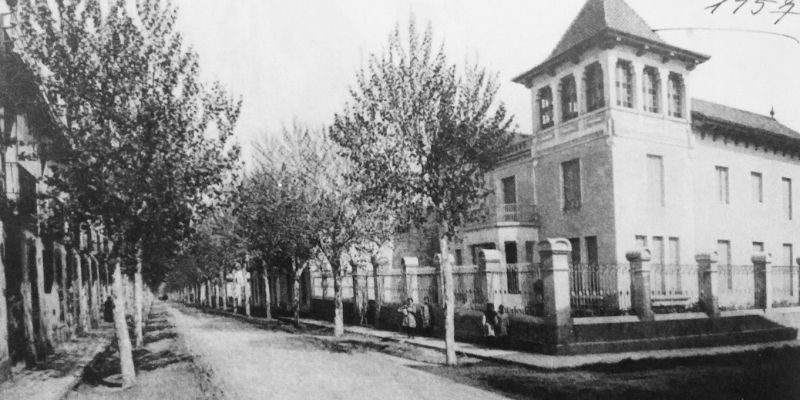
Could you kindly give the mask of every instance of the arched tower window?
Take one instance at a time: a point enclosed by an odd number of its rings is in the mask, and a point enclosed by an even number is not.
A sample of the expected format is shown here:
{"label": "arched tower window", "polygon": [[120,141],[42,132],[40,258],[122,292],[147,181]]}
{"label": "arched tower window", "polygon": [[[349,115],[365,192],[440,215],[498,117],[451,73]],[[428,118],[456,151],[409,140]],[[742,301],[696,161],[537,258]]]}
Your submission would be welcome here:
{"label": "arched tower window", "polygon": [[680,74],[674,73],[670,73],[669,76],[668,86],[669,116],[678,118],[682,118],[684,114],[683,110],[684,108],[684,83],[683,78]]}
{"label": "arched tower window", "polygon": [[605,98],[603,73],[601,65],[597,62],[587,66],[584,75],[586,95],[587,111],[590,112],[601,108],[605,106]]}
{"label": "arched tower window", "polygon": [[643,106],[645,111],[656,113],[660,113],[660,106],[659,102],[660,96],[660,80],[658,71],[652,67],[645,67],[643,71]]}
{"label": "arched tower window", "polygon": [[539,117],[541,129],[546,129],[552,127],[554,123],[553,112],[553,96],[551,86],[547,86],[539,89],[537,98],[539,109]]}
{"label": "arched tower window", "polygon": [[561,79],[560,84],[561,109],[562,113],[562,120],[567,121],[575,118],[578,116],[578,112],[577,89],[575,79],[573,75],[569,75]]}
{"label": "arched tower window", "polygon": [[631,63],[625,60],[618,60],[616,66],[616,96],[617,106],[629,108],[634,108],[634,103],[633,97],[634,91],[634,84],[633,69]]}

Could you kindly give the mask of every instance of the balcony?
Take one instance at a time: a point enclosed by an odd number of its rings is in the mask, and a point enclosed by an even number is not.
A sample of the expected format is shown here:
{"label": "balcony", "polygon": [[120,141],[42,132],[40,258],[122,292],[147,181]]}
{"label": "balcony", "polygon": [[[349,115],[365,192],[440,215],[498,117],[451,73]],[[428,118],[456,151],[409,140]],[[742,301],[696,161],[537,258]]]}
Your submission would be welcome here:
{"label": "balcony", "polygon": [[15,162],[5,162],[5,191],[7,198],[19,215],[24,215],[28,216],[35,215],[37,211],[37,203],[36,199],[37,193],[36,182],[36,178],[24,168]]}
{"label": "balcony", "polygon": [[538,227],[539,223],[539,216],[536,206],[531,204],[504,204],[498,205],[494,204],[490,204],[477,209],[472,214],[470,220],[466,225],[467,228],[476,228],[489,225],[492,226],[522,225]]}

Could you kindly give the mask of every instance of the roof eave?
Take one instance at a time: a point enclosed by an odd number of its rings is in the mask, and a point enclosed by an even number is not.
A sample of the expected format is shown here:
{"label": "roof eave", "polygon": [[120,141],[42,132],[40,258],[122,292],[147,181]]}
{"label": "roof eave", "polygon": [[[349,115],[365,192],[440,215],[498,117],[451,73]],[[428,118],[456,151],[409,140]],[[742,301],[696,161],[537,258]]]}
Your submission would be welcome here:
{"label": "roof eave", "polygon": [[554,67],[577,57],[587,49],[599,44],[606,48],[612,48],[619,44],[627,44],[642,48],[646,52],[657,53],[668,59],[676,58],[692,64],[687,68],[691,69],[709,60],[710,56],[677,47],[669,44],[648,39],[608,28],[602,32],[574,46],[568,50],[550,58],[535,67],[512,79],[513,82],[529,86],[528,81],[545,73],[551,73]]}
{"label": "roof eave", "polygon": [[795,138],[768,130],[747,126],[731,121],[709,116],[693,110],[692,115],[692,126],[702,130],[707,123],[730,129],[730,131],[724,131],[729,133],[736,132],[756,142],[773,145],[777,142],[795,145],[795,152],[800,153],[800,138]]}

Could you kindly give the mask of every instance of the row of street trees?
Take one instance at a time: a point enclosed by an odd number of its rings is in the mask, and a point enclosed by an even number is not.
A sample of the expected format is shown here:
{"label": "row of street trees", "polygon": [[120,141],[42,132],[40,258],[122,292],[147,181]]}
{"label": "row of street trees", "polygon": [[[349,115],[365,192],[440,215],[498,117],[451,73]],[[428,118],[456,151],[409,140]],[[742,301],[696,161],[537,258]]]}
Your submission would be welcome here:
{"label": "row of street trees", "polygon": [[240,102],[231,98],[219,84],[207,85],[199,79],[199,58],[176,29],[177,9],[170,1],[148,0],[21,0],[13,9],[19,23],[16,49],[35,76],[66,144],[47,180],[51,190],[51,221],[68,220],[75,224],[90,223],[101,226],[113,244],[111,255],[114,279],[115,322],[124,386],[133,385],[135,376],[120,284],[125,273],[134,275],[134,346],[143,345],[142,288],[144,284],[156,285],[164,279],[184,240],[191,235],[198,219],[216,207],[226,196],[223,188],[234,179],[240,150],[229,141],[239,114]]}
{"label": "row of street trees", "polygon": [[359,72],[348,103],[335,117],[331,127],[317,131],[298,124],[260,146],[255,164],[241,184],[233,216],[236,221],[236,236],[244,242],[246,250],[264,265],[278,267],[293,277],[292,306],[296,320],[299,314],[299,287],[302,274],[311,261],[329,267],[334,279],[335,335],[343,334],[342,280],[349,266],[379,255],[382,247],[390,244],[395,234],[433,222],[438,225],[445,291],[447,363],[456,364],[454,341],[454,302],[450,242],[471,214],[471,210],[489,193],[484,177],[494,166],[511,139],[511,120],[502,104],[496,104],[497,82],[485,69],[475,65],[461,67],[449,62],[443,50],[435,50],[430,27],[420,35],[412,17],[406,37],[396,27],[383,53],[372,54],[367,65]]}

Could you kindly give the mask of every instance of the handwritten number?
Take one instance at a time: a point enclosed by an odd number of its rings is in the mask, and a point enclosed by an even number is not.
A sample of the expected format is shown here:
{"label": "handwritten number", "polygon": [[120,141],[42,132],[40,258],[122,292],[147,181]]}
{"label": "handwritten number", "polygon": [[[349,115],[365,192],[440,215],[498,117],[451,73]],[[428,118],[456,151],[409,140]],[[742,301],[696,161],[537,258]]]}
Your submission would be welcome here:
{"label": "handwritten number", "polygon": [[710,14],[714,14],[719,8],[720,7],[728,1],[729,0],[723,0],[715,4],[713,4],[705,8],[706,9],[712,9]]}
{"label": "handwritten number", "polygon": [[776,3],[776,0],[755,0],[755,2],[754,3],[760,6],[757,10],[751,10],[752,15],[756,15],[763,11],[763,10],[766,5],[766,3]]}
{"label": "handwritten number", "polygon": [[736,14],[743,6],[747,4],[749,0],[735,0],[735,2],[737,2],[741,3],[738,7],[737,6],[733,12],[733,14]]}
{"label": "handwritten number", "polygon": [[781,22],[781,20],[790,14],[798,15],[800,13],[792,12],[796,5],[795,0],[784,0],[784,4],[778,8],[781,11],[773,11],[773,13],[782,14],[775,22],[776,25]]}

